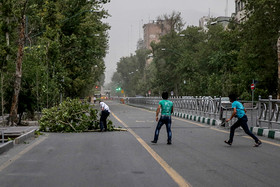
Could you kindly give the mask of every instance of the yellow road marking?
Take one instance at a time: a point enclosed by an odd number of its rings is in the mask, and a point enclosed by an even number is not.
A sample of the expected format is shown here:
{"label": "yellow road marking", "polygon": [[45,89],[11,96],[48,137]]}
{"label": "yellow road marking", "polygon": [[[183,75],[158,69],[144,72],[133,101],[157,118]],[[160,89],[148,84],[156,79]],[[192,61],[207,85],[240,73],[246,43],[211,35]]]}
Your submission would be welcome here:
{"label": "yellow road marking", "polygon": [[210,127],[210,129],[220,132],[226,133],[229,134],[229,131],[219,129],[212,127]]}
{"label": "yellow road marking", "polygon": [[[280,147],[280,144],[268,141],[260,139],[262,142],[268,144],[273,145],[279,147]],[[249,136],[241,136],[248,139],[251,139],[251,137]]]}
{"label": "yellow road marking", "polygon": [[150,154],[162,167],[168,174],[178,185],[178,186],[183,187],[191,187],[191,185],[178,173],[161,158],[146,142],[136,134],[133,130],[129,128],[127,124],[126,124],[121,120],[112,112],[111,113],[119,122],[125,126],[128,130],[138,141]]}
{"label": "yellow road marking", "polygon": [[7,161],[2,165],[0,167],[0,172],[1,172],[10,165],[26,153],[39,144],[44,141],[47,137],[46,135],[45,137],[43,137],[39,140],[28,147],[26,148],[15,156]]}

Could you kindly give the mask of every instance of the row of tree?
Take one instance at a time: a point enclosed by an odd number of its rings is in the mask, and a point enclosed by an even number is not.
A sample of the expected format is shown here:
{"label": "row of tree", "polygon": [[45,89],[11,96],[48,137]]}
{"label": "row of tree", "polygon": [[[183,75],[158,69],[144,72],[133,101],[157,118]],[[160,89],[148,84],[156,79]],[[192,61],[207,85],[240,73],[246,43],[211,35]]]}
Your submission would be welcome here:
{"label": "row of tree", "polygon": [[[137,51],[135,55],[128,57],[121,58],[117,65],[117,70],[112,79],[112,89],[120,85],[128,96],[142,95],[145,96],[150,91],[151,95],[158,95],[165,90],[169,92],[173,91],[175,95],[199,95],[226,96],[230,93],[235,93],[244,99],[251,99],[251,93],[250,86],[253,80],[256,84],[255,94],[265,97],[269,95],[277,96],[278,86],[277,41],[279,36],[280,24],[280,5],[280,1],[276,0],[265,0],[261,1],[248,1],[245,12],[249,12],[247,21],[241,24],[232,19],[227,30],[221,24],[208,25],[209,30],[205,33],[200,27],[190,26],[183,30],[182,19],[179,13],[173,13],[160,18],[170,21],[171,31],[166,35],[162,37],[159,43],[151,43],[152,51],[142,49]],[[142,65],[147,61],[148,53],[152,53],[153,59],[150,64]]]}
{"label": "row of tree", "polygon": [[44,0],[0,0],[0,45],[1,101],[2,105],[1,109],[2,113],[9,112],[11,122],[18,122],[17,117],[17,113],[22,114],[24,110],[32,114],[36,111],[40,111],[44,108],[54,106],[66,97],[74,98],[87,96],[91,94],[93,89],[98,82],[102,82],[101,78],[105,70],[104,59],[108,45],[108,38],[107,33],[109,26],[101,21],[109,15],[103,8],[103,4],[108,3],[110,0],[58,0],[54,1]]}

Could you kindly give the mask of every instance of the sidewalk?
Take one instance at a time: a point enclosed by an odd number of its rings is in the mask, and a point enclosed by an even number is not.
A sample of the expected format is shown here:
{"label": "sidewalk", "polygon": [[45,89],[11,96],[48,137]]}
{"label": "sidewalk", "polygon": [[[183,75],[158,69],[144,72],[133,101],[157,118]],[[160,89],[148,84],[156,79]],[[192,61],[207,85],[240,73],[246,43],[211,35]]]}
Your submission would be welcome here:
{"label": "sidewalk", "polygon": [[[39,126],[6,126],[4,127],[0,126],[0,140],[1,138],[0,145],[0,154],[1,154],[6,151],[7,151],[12,148],[15,144],[19,144],[24,142],[27,139],[31,137],[34,137],[35,133],[36,130],[39,129]],[[2,141],[2,132],[3,132],[5,137],[9,136],[14,137],[15,137],[14,139],[4,143]]]}

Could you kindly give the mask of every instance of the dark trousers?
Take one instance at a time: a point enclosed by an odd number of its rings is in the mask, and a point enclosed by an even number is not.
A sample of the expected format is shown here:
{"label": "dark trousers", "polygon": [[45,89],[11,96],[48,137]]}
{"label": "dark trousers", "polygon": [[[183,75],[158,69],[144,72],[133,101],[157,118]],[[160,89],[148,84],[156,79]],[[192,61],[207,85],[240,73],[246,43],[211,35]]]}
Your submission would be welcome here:
{"label": "dark trousers", "polygon": [[102,110],[104,111],[101,111],[100,122],[100,130],[103,130],[103,128],[106,132],[107,128],[107,121],[106,120],[110,113],[106,110]]}
{"label": "dark trousers", "polygon": [[156,128],[154,137],[154,141],[157,141],[158,139],[160,130],[162,126],[163,125],[164,125],[165,123],[167,132],[168,140],[169,141],[171,141],[172,137],[171,126],[171,116],[161,116],[159,120]]}
{"label": "dark trousers", "polygon": [[233,141],[233,140],[235,129],[241,126],[246,134],[247,134],[255,140],[255,142],[258,142],[259,140],[249,129],[247,123],[248,120],[246,115],[243,116],[243,117],[237,120],[237,122],[232,125],[230,129],[230,137],[229,142],[232,143]]}

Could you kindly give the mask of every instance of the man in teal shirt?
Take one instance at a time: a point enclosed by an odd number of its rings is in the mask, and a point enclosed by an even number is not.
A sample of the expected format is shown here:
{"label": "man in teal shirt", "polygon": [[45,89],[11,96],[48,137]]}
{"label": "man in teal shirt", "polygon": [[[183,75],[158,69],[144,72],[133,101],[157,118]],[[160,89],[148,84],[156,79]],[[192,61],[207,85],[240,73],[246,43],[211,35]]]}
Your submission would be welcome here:
{"label": "man in teal shirt", "polygon": [[[162,95],[163,100],[160,101],[156,112],[156,120],[158,123],[155,131],[154,140],[150,142],[155,143],[157,143],[158,138],[160,130],[163,124],[167,125],[166,126],[167,134],[168,137],[167,144],[171,144],[172,135],[171,128],[171,115],[173,112],[173,102],[169,101],[168,98],[168,92],[163,92]],[[161,116],[159,120],[158,120],[158,116],[160,112],[161,109]]]}
{"label": "man in teal shirt", "polygon": [[230,121],[233,117],[237,117],[239,119],[231,126],[230,131],[230,137],[228,141],[224,141],[226,144],[230,145],[232,144],[234,135],[235,129],[241,126],[245,132],[247,134],[252,137],[255,141],[255,145],[253,146],[257,147],[263,143],[249,130],[247,123],[248,120],[246,114],[246,110],[242,104],[240,102],[236,101],[236,97],[234,94],[230,94],[232,95],[229,95],[230,102],[232,103],[233,112],[230,118],[226,120],[226,122]]}

